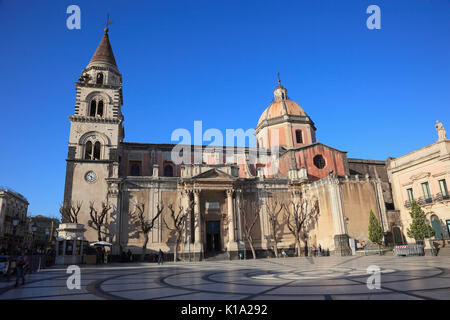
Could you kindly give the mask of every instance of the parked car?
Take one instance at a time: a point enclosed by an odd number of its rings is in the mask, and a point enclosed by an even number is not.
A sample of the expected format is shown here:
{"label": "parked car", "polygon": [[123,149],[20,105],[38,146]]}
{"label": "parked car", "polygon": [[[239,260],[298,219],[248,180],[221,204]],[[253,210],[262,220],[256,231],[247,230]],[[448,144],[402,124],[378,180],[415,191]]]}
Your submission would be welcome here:
{"label": "parked car", "polygon": [[8,256],[3,255],[1,256],[0,257],[0,274],[2,275],[6,275],[8,271],[9,265],[9,261]]}

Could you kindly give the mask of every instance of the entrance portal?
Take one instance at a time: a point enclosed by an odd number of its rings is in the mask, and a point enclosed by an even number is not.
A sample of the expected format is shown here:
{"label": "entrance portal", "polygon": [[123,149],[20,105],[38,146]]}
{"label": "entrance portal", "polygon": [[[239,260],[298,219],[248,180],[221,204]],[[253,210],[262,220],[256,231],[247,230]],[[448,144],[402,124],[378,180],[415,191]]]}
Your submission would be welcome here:
{"label": "entrance portal", "polygon": [[215,252],[220,251],[221,249],[220,232],[220,221],[206,221],[206,251]]}

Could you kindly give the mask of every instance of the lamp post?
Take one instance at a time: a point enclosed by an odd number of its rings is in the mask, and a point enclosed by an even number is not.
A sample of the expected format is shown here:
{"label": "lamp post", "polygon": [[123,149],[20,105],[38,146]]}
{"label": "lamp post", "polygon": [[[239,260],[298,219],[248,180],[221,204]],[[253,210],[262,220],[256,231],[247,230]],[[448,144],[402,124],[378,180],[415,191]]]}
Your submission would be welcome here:
{"label": "lamp post", "polygon": [[15,255],[16,251],[15,245],[16,237],[16,230],[18,225],[20,221],[19,217],[17,215],[12,219],[13,227],[13,245],[11,246],[11,250],[10,255]]}
{"label": "lamp post", "polygon": [[45,253],[47,253],[48,245],[48,241],[50,232],[48,228],[46,228],[45,231],[46,238],[45,243]]}
{"label": "lamp post", "polygon": [[34,244],[35,236],[37,230],[37,226],[34,222],[31,228],[32,230],[32,238],[31,249],[33,252],[34,248]]}

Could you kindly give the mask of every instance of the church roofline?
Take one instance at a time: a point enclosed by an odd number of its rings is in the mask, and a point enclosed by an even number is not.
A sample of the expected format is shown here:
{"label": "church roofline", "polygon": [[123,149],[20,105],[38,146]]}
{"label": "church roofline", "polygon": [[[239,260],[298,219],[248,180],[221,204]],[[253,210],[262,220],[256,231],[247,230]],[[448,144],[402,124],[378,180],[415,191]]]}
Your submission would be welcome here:
{"label": "church roofline", "polygon": [[329,146],[319,142],[316,142],[311,144],[295,147],[285,149],[287,150],[285,151],[289,151],[293,150],[295,151],[309,148],[311,147],[320,145],[333,150],[343,153],[348,153],[347,151],[343,151]]}
{"label": "church roofline", "polygon": [[[176,146],[179,144],[157,143],[153,143],[131,142],[122,142],[123,147],[130,147],[130,148],[134,147],[143,148],[150,147],[154,147],[171,150]],[[181,145],[179,146],[191,147],[192,150],[196,147],[202,147],[202,149],[211,149],[211,151],[216,150],[228,148],[234,148],[234,150],[238,150],[248,152],[253,151],[264,150],[266,149],[260,148],[241,147],[233,146],[220,146],[200,145],[202,146],[196,145]],[[267,153],[270,154],[270,150],[267,150]]]}

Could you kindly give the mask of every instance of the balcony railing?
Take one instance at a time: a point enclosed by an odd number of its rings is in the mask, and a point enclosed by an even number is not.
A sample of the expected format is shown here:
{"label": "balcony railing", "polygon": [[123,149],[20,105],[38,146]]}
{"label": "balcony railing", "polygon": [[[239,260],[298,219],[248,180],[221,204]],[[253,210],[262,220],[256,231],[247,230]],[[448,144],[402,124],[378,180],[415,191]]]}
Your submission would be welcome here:
{"label": "balcony railing", "polygon": [[[438,193],[433,197],[425,198],[423,197],[419,197],[419,198],[415,200],[420,206],[422,206],[434,203],[441,202],[446,200],[450,200],[450,196],[449,194],[443,195],[442,193]],[[404,205],[406,208],[410,208],[411,204],[411,202],[410,200],[406,200],[404,204]]]}
{"label": "balcony railing", "polygon": [[450,200],[450,195],[448,194],[437,193],[434,198],[434,201],[437,202],[446,200]]}

